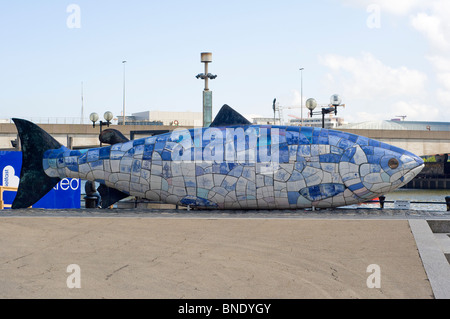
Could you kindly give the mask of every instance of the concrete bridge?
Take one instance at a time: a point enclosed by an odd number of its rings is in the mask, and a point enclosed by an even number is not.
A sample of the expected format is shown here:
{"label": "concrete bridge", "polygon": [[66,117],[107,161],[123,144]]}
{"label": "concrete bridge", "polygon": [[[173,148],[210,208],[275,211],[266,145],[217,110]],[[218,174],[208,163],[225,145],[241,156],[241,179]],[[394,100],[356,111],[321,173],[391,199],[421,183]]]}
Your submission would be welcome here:
{"label": "concrete bridge", "polygon": [[[343,131],[372,138],[407,150],[419,156],[426,156],[440,154],[450,154],[450,131],[399,130],[356,129],[340,129]],[[53,136],[59,142],[67,147],[75,149],[95,147],[99,147],[99,141],[98,136],[100,132],[99,126],[93,127],[92,124],[40,124],[39,126]],[[175,128],[171,126],[127,125],[125,126],[111,125],[110,128],[114,128],[120,131],[129,139],[133,134],[135,138],[151,135],[148,130],[159,131],[170,131]],[[5,150],[9,150],[14,149],[11,143],[12,140],[18,140],[17,131],[14,124],[10,123],[0,124],[0,149]]]}
{"label": "concrete bridge", "polygon": [[[38,124],[41,128],[51,135],[61,144],[66,146],[71,149],[78,149],[99,147],[99,138],[100,130],[99,125],[94,126],[91,124]],[[132,137],[137,138],[151,135],[153,134],[146,131],[170,131],[174,129],[174,126],[139,125],[128,125],[124,126],[120,125],[110,125],[110,127],[118,130],[128,138]],[[8,123],[4,124],[0,124],[0,150],[14,150],[11,141],[19,140],[16,128],[13,123]],[[107,129],[109,127],[104,126],[103,129]]]}

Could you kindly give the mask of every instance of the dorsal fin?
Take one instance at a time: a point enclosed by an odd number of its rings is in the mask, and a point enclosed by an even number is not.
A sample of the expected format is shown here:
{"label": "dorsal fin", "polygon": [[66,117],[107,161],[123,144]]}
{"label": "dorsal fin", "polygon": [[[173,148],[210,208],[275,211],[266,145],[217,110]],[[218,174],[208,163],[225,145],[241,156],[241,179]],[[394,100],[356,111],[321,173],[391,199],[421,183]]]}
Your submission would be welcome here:
{"label": "dorsal fin", "polygon": [[216,116],[214,120],[211,124],[210,127],[232,126],[235,125],[249,125],[251,124],[247,119],[232,108],[226,104],[224,104]]}
{"label": "dorsal fin", "polygon": [[109,128],[104,130],[100,133],[99,138],[100,142],[112,145],[120,143],[124,143],[129,141],[128,137],[127,139],[119,130]]}

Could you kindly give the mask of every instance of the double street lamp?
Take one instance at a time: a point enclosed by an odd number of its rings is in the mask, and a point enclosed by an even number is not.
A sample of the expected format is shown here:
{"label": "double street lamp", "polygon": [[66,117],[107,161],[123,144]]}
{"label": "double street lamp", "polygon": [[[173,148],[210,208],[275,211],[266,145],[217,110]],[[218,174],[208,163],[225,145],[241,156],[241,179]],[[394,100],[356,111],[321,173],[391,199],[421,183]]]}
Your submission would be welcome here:
{"label": "double street lamp", "polygon": [[337,107],[340,106],[346,106],[342,104],[341,103],[341,99],[339,95],[335,94],[331,96],[330,103],[329,107],[325,108],[324,106],[321,110],[322,111],[313,112],[313,111],[317,106],[317,101],[313,98],[309,98],[306,102],[306,107],[310,110],[310,114],[311,118],[314,115],[322,114],[322,128],[325,128],[325,115],[334,112],[336,116],[337,114]]}
{"label": "double street lamp", "polygon": [[[111,121],[113,118],[113,113],[109,111],[108,111],[104,113],[104,118],[106,121],[107,122],[101,121],[99,121],[100,127],[100,136],[102,132],[102,128],[105,124],[108,128],[111,123]],[[92,122],[93,123],[93,127],[95,128],[95,124],[98,120],[99,119],[99,115],[96,113],[94,112],[90,114],[89,118]],[[100,147],[102,147],[102,143],[100,139]]]}

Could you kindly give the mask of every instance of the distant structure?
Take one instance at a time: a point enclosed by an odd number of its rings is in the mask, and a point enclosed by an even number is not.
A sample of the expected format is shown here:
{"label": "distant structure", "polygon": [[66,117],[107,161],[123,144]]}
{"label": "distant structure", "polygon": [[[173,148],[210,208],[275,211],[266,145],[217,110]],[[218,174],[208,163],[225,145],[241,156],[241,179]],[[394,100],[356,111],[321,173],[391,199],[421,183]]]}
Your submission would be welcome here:
{"label": "distant structure", "polygon": [[[301,118],[297,118],[291,119],[286,123],[282,122],[280,123],[280,118],[266,117],[254,117],[252,123],[258,125],[278,125],[297,126],[301,126]],[[329,129],[333,129],[341,126],[347,124],[342,117],[331,117],[329,118],[325,118],[325,128]],[[322,127],[322,118],[303,118],[303,126],[310,127]]]}
{"label": "distant structure", "polygon": [[425,131],[450,131],[450,122],[438,122],[416,121],[411,121],[389,120],[382,121],[371,121],[356,123],[346,124],[340,128],[347,129],[362,129],[385,130],[402,130]]}
{"label": "distant structure", "polygon": [[[325,128],[328,129],[334,129],[343,125],[347,124],[342,117],[326,117],[324,121],[325,121]],[[320,118],[303,118],[303,126],[314,127],[322,127],[322,119]],[[300,126],[301,124],[301,119],[296,118],[294,119],[290,119],[288,125],[295,126]]]}
{"label": "distant structure", "polygon": [[255,124],[260,125],[280,125],[279,119],[277,118],[276,117],[275,121],[273,117],[256,117],[252,119],[254,121],[251,123]]}
{"label": "distant structure", "polygon": [[[145,112],[132,113],[132,116],[126,116],[125,121],[125,125],[155,125],[178,126],[187,126],[191,127],[198,126],[202,126],[202,120],[203,116],[202,112],[181,112],[159,111],[143,111]],[[118,123],[120,126],[123,122],[123,116],[118,116]]]}

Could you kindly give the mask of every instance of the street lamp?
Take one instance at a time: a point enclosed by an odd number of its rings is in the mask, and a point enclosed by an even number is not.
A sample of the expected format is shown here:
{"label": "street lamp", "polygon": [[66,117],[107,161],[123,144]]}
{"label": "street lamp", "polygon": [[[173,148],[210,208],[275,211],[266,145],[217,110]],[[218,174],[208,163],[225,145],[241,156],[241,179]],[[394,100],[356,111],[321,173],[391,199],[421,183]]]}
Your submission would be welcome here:
{"label": "street lamp", "polygon": [[208,72],[208,63],[212,63],[212,53],[208,52],[202,52],[201,55],[201,62],[205,64],[205,69],[204,73],[197,74],[196,77],[197,79],[201,79],[205,81],[205,85],[203,93],[203,127],[207,127],[211,124],[212,120],[212,93],[209,89],[208,84],[208,79],[214,79],[218,76]]}
{"label": "street lamp", "polygon": [[[107,122],[99,121],[100,127],[100,134],[101,136],[103,124],[104,126],[105,124],[108,128],[111,123],[112,118],[113,120],[113,113],[109,111],[108,111],[104,113],[104,118],[106,121]],[[99,115],[96,113],[94,112],[90,114],[89,118],[92,122],[93,123],[93,127],[95,128],[95,124],[98,120],[99,119]],[[102,143],[100,139],[100,147],[102,147]]]}
{"label": "street lamp", "polygon": [[312,118],[313,114],[313,110],[317,107],[317,103],[315,99],[314,98],[310,98],[306,100],[305,105],[306,103],[306,108],[310,110],[310,115]]}
{"label": "street lamp", "polygon": [[333,94],[330,99],[330,104],[336,107],[336,106],[340,106],[341,104],[342,99],[341,98],[338,94]]}
{"label": "street lamp", "polygon": [[346,106],[341,104],[341,99],[339,95],[335,94],[331,96],[330,103],[329,107],[325,108],[323,107],[321,111],[315,112],[312,111],[317,107],[317,103],[315,99],[311,98],[309,98],[306,102],[306,107],[310,110],[310,114],[311,118],[314,114],[322,114],[322,128],[325,128],[325,115],[334,112],[336,116],[337,114],[337,107],[340,106]]}

